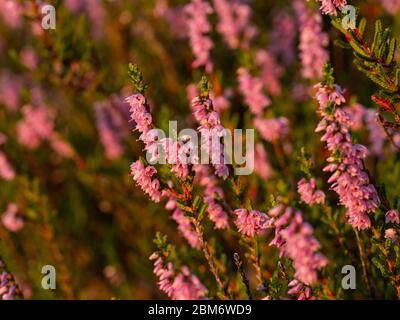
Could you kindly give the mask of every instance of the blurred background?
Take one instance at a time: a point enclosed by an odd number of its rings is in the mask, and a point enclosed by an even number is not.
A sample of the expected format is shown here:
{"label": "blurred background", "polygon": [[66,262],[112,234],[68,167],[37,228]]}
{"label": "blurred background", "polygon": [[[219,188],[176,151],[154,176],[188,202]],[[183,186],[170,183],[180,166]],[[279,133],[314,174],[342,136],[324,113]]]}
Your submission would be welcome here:
{"label": "blurred background", "polygon": [[[193,57],[188,38],[188,30],[182,8],[189,1],[155,0],[90,0],[36,1],[0,0],[0,162],[3,167],[0,180],[0,211],[2,215],[0,226],[0,254],[20,284],[25,298],[46,299],[72,298],[77,299],[156,299],[167,298],[158,288],[149,256],[154,250],[153,238],[157,230],[167,234],[171,243],[184,246],[183,252],[190,256],[189,249],[177,231],[176,224],[161,204],[154,204],[137,188],[129,174],[129,165],[143,154],[129,119],[129,107],[123,100],[134,92],[128,76],[129,62],[138,64],[149,86],[147,94],[158,126],[165,129],[169,120],[177,120],[180,126],[197,127],[191,117],[186,86],[198,83],[205,70],[192,70]],[[314,83],[301,79],[298,52],[298,29],[291,1],[244,0],[252,10],[250,22],[258,28],[252,46],[278,53],[276,57],[277,75],[280,82],[276,91],[272,92],[275,116],[285,115],[293,125],[292,146],[297,151],[303,144],[314,145],[310,151],[318,151],[318,140],[313,131],[317,122],[313,102],[307,102],[307,87]],[[229,127],[245,126],[248,114],[237,92],[236,70],[241,66],[251,64],[249,57],[252,49],[232,50],[216,30],[217,15],[209,16],[214,27],[210,34],[214,42],[212,53],[214,71],[209,75],[215,92],[222,96],[228,89],[229,106],[222,114],[223,124]],[[332,45],[334,39],[341,38],[324,16],[324,29],[332,40],[328,49],[338,82],[348,89],[347,97],[357,92],[359,103],[373,107],[370,98],[375,85],[366,79],[352,64],[351,52]],[[394,1],[351,1],[370,22],[380,17],[397,35],[400,27],[399,7]],[[41,289],[42,265],[52,264],[57,268],[58,287],[55,291]],[[56,29],[44,30],[41,25],[42,14],[40,9],[45,3],[56,7]],[[260,204],[265,200],[257,191],[269,188],[251,176],[249,180],[249,193],[259,197]],[[282,38],[279,24],[284,19],[293,19],[292,29]],[[386,172],[381,175],[395,186],[399,175]],[[367,25],[367,35],[371,37],[373,22]],[[280,45],[286,46],[284,50],[275,49]],[[287,182],[282,176],[277,181]]]}

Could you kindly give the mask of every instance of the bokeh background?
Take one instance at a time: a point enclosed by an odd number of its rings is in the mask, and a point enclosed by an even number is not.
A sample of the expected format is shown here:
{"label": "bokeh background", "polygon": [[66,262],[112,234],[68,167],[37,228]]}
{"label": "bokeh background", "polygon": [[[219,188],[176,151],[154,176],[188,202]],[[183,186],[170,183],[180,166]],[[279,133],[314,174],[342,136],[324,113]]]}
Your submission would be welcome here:
{"label": "bokeh background", "polygon": [[[129,174],[129,164],[143,154],[129,119],[129,107],[123,100],[134,92],[128,76],[129,62],[138,64],[149,86],[147,95],[161,129],[171,120],[178,120],[179,125],[197,127],[190,116],[187,86],[198,82],[205,71],[192,69],[193,54],[190,47],[182,7],[189,1],[155,0],[91,0],[37,1],[0,0],[0,114],[1,152],[16,172],[12,179],[0,179],[0,212],[16,211],[22,222],[11,231],[4,222],[0,224],[0,253],[22,288],[25,298],[46,299],[74,298],[79,299],[158,299],[167,297],[158,289],[149,256],[154,250],[153,238],[157,231],[167,234],[170,242],[183,247],[182,252],[199,263],[199,272],[205,272],[206,267],[200,258],[190,250],[177,231],[176,224],[161,204],[154,204],[137,188]],[[280,90],[274,97],[273,112],[276,116],[283,115],[290,119],[293,161],[286,166],[295,166],[296,152],[306,145],[309,152],[318,153],[320,145],[314,131],[316,123],[315,104],[307,100],[305,88],[313,83],[301,79],[298,52],[298,26],[294,23],[292,47],[288,47],[287,55],[293,55],[293,62],[285,65],[283,56],[278,57]],[[214,43],[212,57],[215,67],[210,79],[216,92],[221,91],[220,87],[232,89],[229,108],[222,113],[223,123],[229,127],[241,126],[249,116],[237,91],[236,69],[249,63],[249,52],[230,49],[215,29],[210,33]],[[331,39],[329,47],[330,59],[335,69],[337,82],[347,88],[347,97],[357,94],[359,103],[374,108],[370,98],[376,86],[352,65],[352,53],[332,45],[340,36],[325,16],[324,29]],[[277,21],[282,13],[294,19],[291,1],[246,1],[253,10],[251,21],[259,30],[253,41],[255,47],[271,50],[276,43],[287,39],[278,36]],[[379,0],[351,1],[370,22],[380,17],[396,36],[400,28],[400,15]],[[379,179],[384,180],[388,187],[398,191],[399,167],[394,156],[382,164],[377,157],[371,159],[371,170],[379,171]],[[41,289],[41,267],[48,264],[57,268],[58,286],[54,291]],[[266,202],[269,186],[252,175],[248,179],[248,193],[261,203]],[[56,30],[42,29],[40,6],[47,3],[56,7]],[[49,127],[35,138],[24,131],[24,123],[40,123],[41,117],[48,117]],[[272,184],[285,191],[288,178],[278,174]],[[107,147],[107,129],[118,133],[114,147]],[[228,252],[235,250],[228,237],[221,244]],[[332,236],[321,236],[324,249],[329,247]],[[367,36],[372,37],[373,22],[367,25]],[[310,213],[310,220],[318,221],[317,213]],[[218,19],[214,13],[211,18],[214,27]],[[331,253],[340,261],[342,253]],[[365,133],[360,133],[359,140],[365,139]]]}

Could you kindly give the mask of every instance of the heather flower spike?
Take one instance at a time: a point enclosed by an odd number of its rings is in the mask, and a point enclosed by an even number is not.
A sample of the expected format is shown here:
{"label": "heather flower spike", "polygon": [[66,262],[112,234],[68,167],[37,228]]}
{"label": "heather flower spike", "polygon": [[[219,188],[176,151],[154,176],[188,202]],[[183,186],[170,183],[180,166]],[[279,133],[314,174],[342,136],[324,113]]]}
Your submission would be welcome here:
{"label": "heather flower spike", "polygon": [[380,201],[377,191],[374,185],[370,183],[369,176],[365,170],[363,160],[367,155],[368,151],[365,146],[358,144],[353,144],[351,140],[350,128],[352,123],[350,115],[340,106],[346,101],[343,95],[343,90],[333,82],[332,70],[326,67],[325,72],[326,78],[324,82],[316,85],[316,98],[319,103],[319,113],[322,118],[315,132],[325,132],[320,141],[326,142],[326,147],[330,155],[327,160],[328,164],[323,170],[332,174],[328,181],[332,188],[339,196],[340,202],[347,210],[346,214],[349,222],[354,228],[361,229],[366,229],[371,227],[371,221],[369,214],[373,213],[378,208]]}

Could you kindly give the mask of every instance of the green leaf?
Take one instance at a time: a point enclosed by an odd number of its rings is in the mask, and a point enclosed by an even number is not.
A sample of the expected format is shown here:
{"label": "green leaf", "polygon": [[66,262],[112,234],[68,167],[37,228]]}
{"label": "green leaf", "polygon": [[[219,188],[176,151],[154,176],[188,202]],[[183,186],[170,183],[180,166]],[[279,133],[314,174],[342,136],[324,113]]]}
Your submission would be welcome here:
{"label": "green leaf", "polygon": [[379,269],[383,276],[388,276],[388,272],[387,272],[385,267],[382,263],[379,258],[375,257],[372,258],[372,263]]}
{"label": "green leaf", "polygon": [[134,64],[129,63],[128,70],[128,74],[135,88],[138,93],[144,94],[148,86],[144,81],[143,76],[137,64],[132,65]]}
{"label": "green leaf", "polygon": [[381,42],[382,30],[382,24],[380,20],[377,20],[375,23],[375,30],[374,39],[371,47],[372,53],[373,51],[375,55],[376,54]]}
{"label": "green leaf", "polygon": [[387,55],[386,62],[387,65],[390,65],[393,60],[397,46],[397,40],[394,38],[393,37],[390,41],[388,49],[389,50]]}
{"label": "green leaf", "polygon": [[366,18],[363,17],[360,21],[358,28],[360,35],[361,39],[363,36],[365,31],[366,23]]}

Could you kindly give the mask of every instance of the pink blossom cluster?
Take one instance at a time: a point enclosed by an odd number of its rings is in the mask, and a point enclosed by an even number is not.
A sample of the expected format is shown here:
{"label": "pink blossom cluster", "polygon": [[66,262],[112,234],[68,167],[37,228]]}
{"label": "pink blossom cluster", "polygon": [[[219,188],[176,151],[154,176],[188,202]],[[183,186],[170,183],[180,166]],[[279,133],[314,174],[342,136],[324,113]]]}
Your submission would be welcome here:
{"label": "pink blossom cluster", "polygon": [[153,272],[159,279],[158,283],[161,290],[165,292],[172,300],[198,300],[207,299],[208,290],[201,283],[197,277],[191,273],[188,267],[184,266],[181,268],[181,272],[177,274],[174,270],[173,264],[169,262],[165,265],[163,258],[156,252],[151,255],[149,259],[154,261],[154,267]]}
{"label": "pink blossom cluster", "polygon": [[[141,133],[139,139],[145,142],[145,148],[149,148],[156,142],[150,139],[147,134],[152,127],[152,116],[147,110],[146,98],[141,94],[135,94],[126,98],[126,100],[130,106],[131,121],[135,121],[135,129]],[[161,197],[160,184],[159,180],[152,177],[157,174],[157,170],[152,166],[145,167],[141,160],[137,160],[136,162],[132,163],[130,167],[132,176],[138,186],[155,202],[159,202]]]}
{"label": "pink blossom cluster", "polygon": [[244,47],[247,47],[248,43],[254,36],[257,32],[256,28],[250,23],[251,13],[250,7],[245,3],[235,0],[213,0],[215,10],[218,16],[217,31],[223,36],[224,40],[230,48],[235,49],[239,47],[241,38],[242,36],[244,39]]}
{"label": "pink blossom cluster", "polygon": [[149,166],[145,167],[141,161],[137,160],[136,162],[132,163],[130,167],[131,171],[131,175],[139,187],[155,202],[159,202],[161,197],[160,184],[159,180],[152,177],[157,174],[157,170],[153,166]]}
{"label": "pink blossom cluster", "polygon": [[21,109],[22,113],[22,117],[16,124],[18,142],[22,145],[31,150],[35,150],[44,142],[48,142],[52,149],[59,155],[65,158],[69,158],[73,156],[74,152],[70,144],[57,133],[54,128],[54,113],[44,106],[36,107],[30,105],[26,105]]}
{"label": "pink blossom cluster", "polygon": [[298,18],[300,34],[300,41],[299,46],[300,54],[300,58],[302,65],[302,74],[305,79],[321,79],[323,75],[322,71],[324,64],[328,61],[329,55],[327,49],[326,49],[329,43],[328,35],[322,31],[322,19],[320,14],[308,8],[304,0],[294,0],[293,5]]}
{"label": "pink blossom cluster", "polygon": [[[293,208],[287,207],[280,216],[276,219],[274,224],[275,228],[275,236],[269,245],[276,245],[279,249],[280,253],[280,257],[285,256],[292,259],[296,271],[295,278],[306,285],[313,285],[317,280],[317,271],[324,267],[329,261],[318,251],[321,247],[318,241],[313,235],[313,229],[309,223],[303,221],[301,212]],[[269,211],[269,216],[276,216],[280,214],[284,208],[281,204]]]}
{"label": "pink blossom cluster", "polygon": [[[229,99],[233,94],[233,90],[230,88],[226,88],[221,95],[217,95],[212,89],[209,94],[210,98],[213,102],[213,107],[216,112],[220,113],[229,108],[230,107],[230,103]],[[186,89],[187,97],[188,101],[191,102],[195,97],[199,95],[199,91],[197,86],[194,84],[189,84]]]}
{"label": "pink blossom cluster", "polygon": [[22,80],[19,77],[5,73],[0,75],[0,104],[2,104],[10,111],[15,111],[18,109],[20,102],[20,98],[19,93],[22,88],[23,84]]}
{"label": "pink blossom cluster", "polygon": [[301,200],[305,203],[309,205],[318,204],[323,204],[325,201],[325,195],[323,191],[321,190],[315,190],[316,186],[316,181],[314,177],[312,177],[309,181],[304,178],[303,178],[298,182],[297,189],[301,197]]}
{"label": "pink blossom cluster", "polygon": [[147,107],[146,98],[141,94],[134,94],[126,98],[126,102],[130,104],[130,120],[135,123],[135,129],[142,134],[139,139],[146,143],[145,138],[145,134],[153,127],[151,114],[148,112]]}
{"label": "pink blossom cluster", "polygon": [[25,105],[22,109],[23,118],[17,123],[17,135],[19,143],[32,150],[36,149],[42,142],[46,140],[53,135],[54,131],[54,116],[44,107],[34,107],[29,105]]}
{"label": "pink blossom cluster", "polygon": [[235,223],[240,233],[246,236],[251,237],[258,235],[263,231],[269,228],[273,228],[274,219],[261,212],[256,210],[252,210],[248,211],[247,209],[241,208],[233,211],[233,214],[236,215]]}
{"label": "pink blossom cluster", "polygon": [[13,0],[0,0],[0,16],[9,27],[14,28],[19,28],[22,26],[24,9],[22,5],[17,1]]}
{"label": "pink blossom cluster", "polygon": [[224,198],[224,193],[222,188],[218,187],[218,181],[215,176],[210,174],[208,166],[199,164],[201,165],[195,165],[194,169],[196,173],[196,178],[201,186],[205,187],[204,194],[204,201],[208,205],[207,209],[210,221],[213,221],[216,229],[225,229],[229,226],[228,221],[228,215],[216,198],[223,200]]}
{"label": "pink blossom cluster", "polygon": [[202,143],[201,148],[208,153],[215,170],[215,174],[219,177],[226,179],[229,174],[229,169],[225,164],[224,147],[221,141],[221,138],[224,134],[225,129],[221,124],[219,114],[214,110],[213,101],[209,98],[198,96],[193,99],[191,105],[194,118],[199,122],[200,126],[198,129],[202,136]]}
{"label": "pink blossom cluster", "polygon": [[239,68],[237,72],[238,76],[239,90],[244,98],[245,103],[250,109],[251,113],[255,115],[259,115],[263,114],[265,108],[271,104],[271,101],[263,92],[264,83],[262,79],[255,77],[251,75],[248,69],[241,67],[243,68]]}
{"label": "pink blossom cluster", "polygon": [[9,203],[6,210],[3,214],[1,218],[3,225],[9,230],[13,232],[16,232],[23,228],[24,224],[24,221],[21,216],[18,215],[18,206],[14,203]]}
{"label": "pink blossom cluster", "polygon": [[311,288],[307,286],[306,286],[301,282],[296,279],[295,279],[288,283],[289,290],[288,291],[289,296],[290,295],[296,295],[298,296],[298,300],[315,300],[315,298],[311,293]]}
{"label": "pink blossom cluster", "polygon": [[[15,177],[15,171],[14,169],[7,159],[7,158],[4,152],[0,150],[0,178],[1,178],[7,181],[13,180]],[[5,135],[1,133],[0,134],[0,146],[4,144],[5,143],[7,139]]]}
{"label": "pink blossom cluster", "polygon": [[122,139],[127,135],[128,131],[127,121],[130,117],[129,108],[126,102],[122,100],[119,96],[114,94],[108,100],[95,102],[96,122],[100,137],[101,142],[104,148],[106,158],[113,160],[119,158],[123,153]]}
{"label": "pink blossom cluster", "polygon": [[184,6],[176,6],[178,7],[168,8],[165,13],[164,17],[168,24],[172,35],[177,38],[179,39],[183,39],[187,37],[188,36],[187,23],[187,18],[184,13]]}
{"label": "pink blossom cluster", "polygon": [[383,4],[382,5],[389,14],[393,14],[393,15],[399,12],[400,10],[400,1],[398,0],[381,0],[379,1]]}
{"label": "pink blossom cluster", "polygon": [[100,137],[100,140],[105,150],[105,154],[106,158],[113,160],[119,158],[123,152],[123,148],[121,142],[121,134],[120,127],[115,125],[113,122],[114,118],[113,119],[112,109],[111,111],[109,105],[105,100],[100,102],[96,102],[95,106],[97,125]]}
{"label": "pink blossom cluster", "polygon": [[255,63],[261,68],[262,72],[261,78],[267,91],[274,97],[280,96],[282,90],[280,80],[280,78],[283,74],[283,69],[278,63],[274,55],[267,51],[268,50],[260,49],[256,52]]}
{"label": "pink blossom cluster", "polygon": [[282,59],[283,63],[288,66],[292,65],[295,59],[295,41],[296,37],[297,29],[294,19],[288,12],[282,11],[278,11],[273,18],[272,30],[270,35],[271,39],[269,47],[269,51],[276,57]]}
{"label": "pink blossom cluster", "polygon": [[289,131],[289,126],[288,119],[284,117],[273,118],[271,119],[265,119],[260,117],[256,117],[253,121],[254,126],[259,132],[262,138],[266,141],[273,143],[283,138],[288,135]]}
{"label": "pink blossom cluster", "polygon": [[[159,144],[162,148],[164,150],[166,163],[168,163],[172,165],[171,171],[180,179],[184,181],[188,177],[190,169],[189,170],[189,165],[193,164],[198,163],[198,148],[191,140],[190,136],[183,136],[177,141],[171,138],[165,138],[161,139]],[[153,158],[160,152],[156,151],[156,153],[153,152]]]}
{"label": "pink blossom cluster", "polygon": [[398,210],[392,209],[388,211],[385,216],[385,222],[387,223],[391,223],[400,224],[400,214]]}
{"label": "pink blossom cluster", "polygon": [[3,300],[14,300],[17,288],[16,285],[12,279],[12,275],[10,275],[5,269],[4,271],[5,266],[4,262],[0,259],[0,270],[3,269],[3,271],[0,275],[0,299]]}
{"label": "pink blossom cluster", "polygon": [[186,217],[182,211],[177,205],[176,198],[171,195],[165,207],[167,210],[172,211],[172,218],[178,225],[178,230],[182,236],[186,239],[191,247],[196,249],[200,249],[200,244],[199,237],[192,224],[189,218]]}
{"label": "pink blossom cluster", "polygon": [[267,152],[264,146],[261,142],[257,142],[259,143],[256,143],[254,157],[250,156],[250,160],[254,160],[254,172],[261,178],[265,180],[270,178],[273,174],[273,170],[269,161]]}
{"label": "pink blossom cluster", "polygon": [[[368,214],[375,211],[380,202],[377,192],[373,184],[370,183],[368,175],[364,170],[363,159],[366,157],[368,149],[364,146],[359,144],[352,144],[349,129],[351,125],[351,118],[347,112],[338,106],[345,102],[342,91],[338,86],[330,87],[320,84],[316,85],[317,92],[316,97],[319,103],[319,111],[322,118],[315,132],[326,132],[320,140],[326,143],[327,148],[331,155],[327,160],[330,164],[324,168],[324,171],[333,173],[327,182],[331,184],[331,187],[339,196],[341,204],[346,207],[348,220],[353,227],[360,229],[365,229],[371,227],[371,222]],[[334,105],[333,112],[328,111],[327,107]]]}
{"label": "pink blossom cluster", "polygon": [[[172,172],[180,179],[185,180],[189,173],[188,164],[198,161],[189,155],[197,154],[192,150],[197,147],[190,141],[176,141],[171,138],[163,138],[158,141],[159,138],[157,129],[153,129],[152,117],[148,110],[146,99],[142,94],[135,94],[125,99],[130,105],[131,120],[135,121],[135,129],[141,133],[139,139],[143,141],[145,145],[144,149],[150,153],[151,157],[150,161],[155,162],[156,160],[163,161],[172,165]],[[164,155],[161,159],[161,155],[160,148],[164,149]],[[151,167],[153,172],[157,172],[155,168]]]}
{"label": "pink blossom cluster", "polygon": [[387,139],[387,136],[384,129],[377,122],[378,113],[374,110],[370,109],[366,109],[365,117],[367,126],[369,132],[369,136],[370,148],[371,153],[379,157],[383,156],[384,145]]}
{"label": "pink blossom cluster", "polygon": [[397,242],[398,238],[397,232],[396,229],[393,228],[389,228],[385,230],[385,238],[393,242]]}
{"label": "pink blossom cluster", "polygon": [[213,67],[210,57],[210,51],[213,46],[213,41],[207,34],[213,29],[207,17],[214,11],[208,2],[201,0],[191,0],[191,2],[186,5],[184,11],[187,17],[188,30],[190,43],[195,59],[192,64],[192,68],[198,68],[204,65],[206,72],[211,72]]}
{"label": "pink blossom cluster", "polygon": [[26,46],[21,51],[20,56],[21,62],[27,69],[32,70],[36,69],[38,62],[38,58],[36,53],[32,47]]}
{"label": "pink blossom cluster", "polygon": [[337,16],[337,9],[341,10],[347,3],[347,1],[345,0],[317,0],[321,3],[320,6],[321,10],[324,14],[333,15]]}

